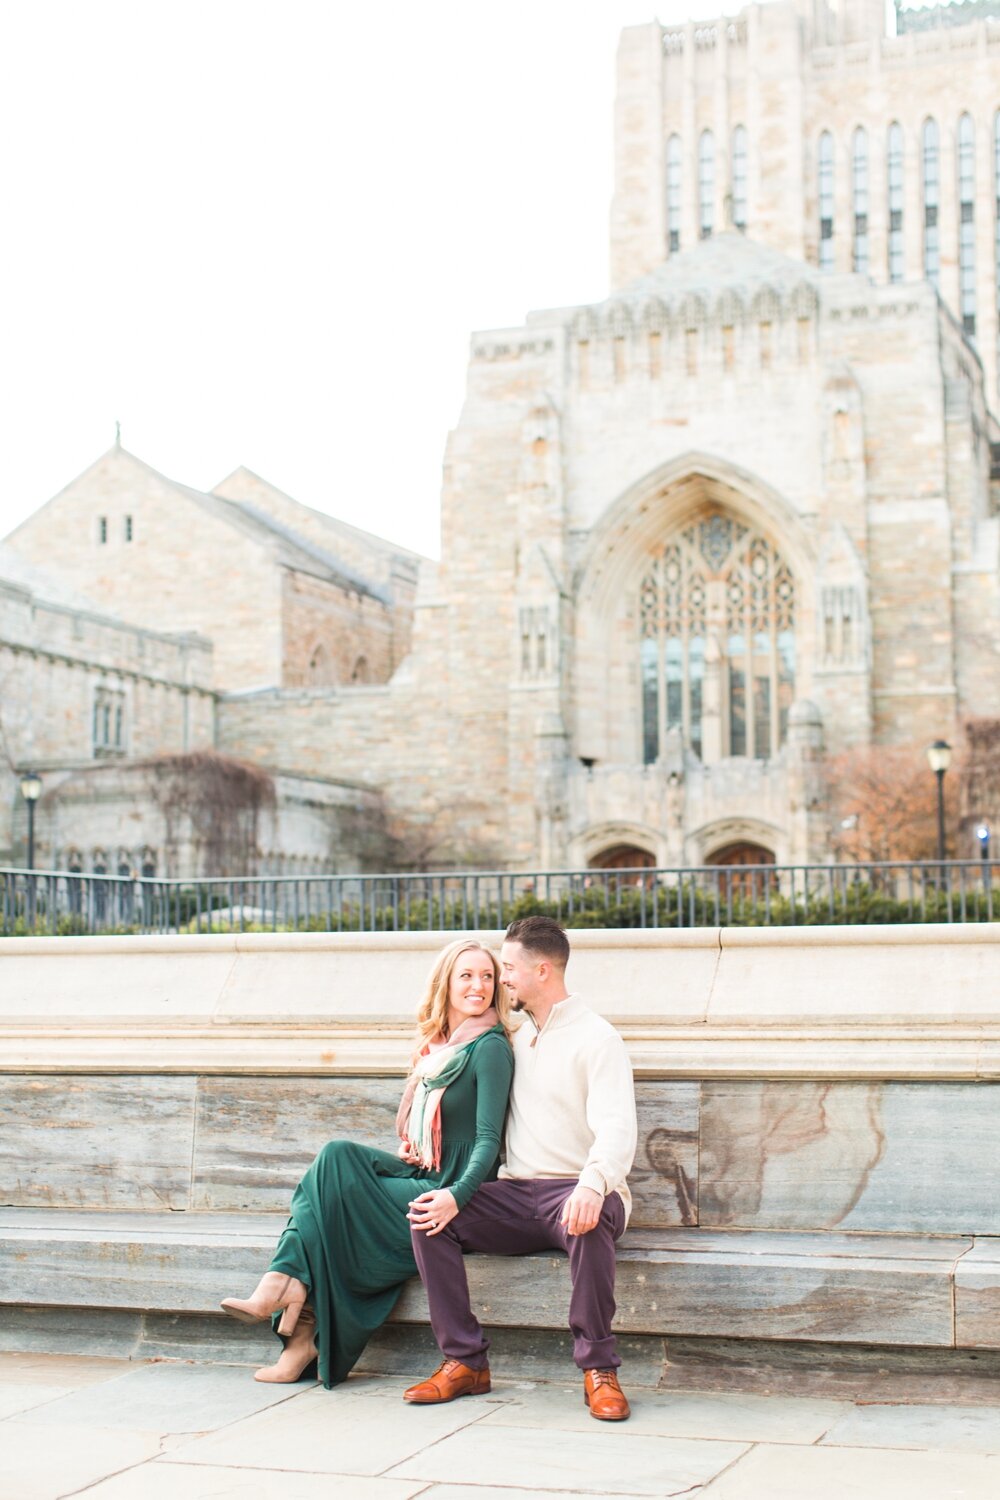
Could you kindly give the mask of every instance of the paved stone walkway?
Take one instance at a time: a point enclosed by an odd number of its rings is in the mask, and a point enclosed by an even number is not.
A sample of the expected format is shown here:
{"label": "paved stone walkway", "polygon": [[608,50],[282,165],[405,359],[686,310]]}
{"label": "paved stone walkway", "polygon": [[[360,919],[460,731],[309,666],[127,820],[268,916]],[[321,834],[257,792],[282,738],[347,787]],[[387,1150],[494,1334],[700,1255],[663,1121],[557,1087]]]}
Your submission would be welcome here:
{"label": "paved stone walkway", "polygon": [[507,1382],[487,1396],[431,1408],[407,1408],[400,1399],[402,1380],[360,1375],[330,1394],[315,1386],[269,1387],[256,1384],[245,1367],[133,1362],[101,1358],[0,1354],[0,1494],[4,1500],[54,1500],[80,1494],[90,1500],[409,1500],[553,1500],[560,1494],[626,1497],[692,1495],[711,1500],[975,1500],[1000,1494],[1000,1408],[979,1406],[877,1405],[790,1397],[633,1391],[633,1419],[618,1426],[597,1424],[585,1411],[580,1387]]}

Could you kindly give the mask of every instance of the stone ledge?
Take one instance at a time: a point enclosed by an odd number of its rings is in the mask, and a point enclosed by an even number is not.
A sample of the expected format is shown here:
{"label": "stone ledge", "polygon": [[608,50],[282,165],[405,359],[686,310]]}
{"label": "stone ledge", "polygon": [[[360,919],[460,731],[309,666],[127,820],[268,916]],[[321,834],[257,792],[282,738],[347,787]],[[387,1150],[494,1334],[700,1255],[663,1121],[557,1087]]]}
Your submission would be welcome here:
{"label": "stone ledge", "polygon": [[[616,1329],[625,1335],[715,1337],[893,1346],[992,1348],[1000,1346],[1000,1241],[958,1237],[688,1230],[632,1230],[619,1247]],[[7,1306],[105,1309],[195,1315],[213,1314],[222,1295],[251,1284],[261,1271],[286,1220],[285,1214],[119,1213],[10,1209],[0,1211],[0,1287]],[[467,1260],[474,1305],[487,1325],[529,1329],[564,1329],[569,1297],[568,1262],[560,1255],[508,1258],[475,1255]],[[419,1281],[407,1285],[392,1319],[402,1323],[427,1323],[426,1301]]]}
{"label": "stone ledge", "polygon": [[[168,1025],[116,1022],[0,1026],[0,1074],[68,1074],[97,1076],[114,1074],[355,1077],[404,1076],[412,1045],[412,1027],[397,1024],[293,1021],[248,1026],[237,1023],[193,1025],[185,1018]],[[913,1022],[903,1028],[802,1024],[723,1026],[670,1024],[654,1027],[647,1021],[616,1017],[616,1027],[625,1040],[637,1079],[957,1081],[1000,1081],[1000,1022],[942,1025]]]}

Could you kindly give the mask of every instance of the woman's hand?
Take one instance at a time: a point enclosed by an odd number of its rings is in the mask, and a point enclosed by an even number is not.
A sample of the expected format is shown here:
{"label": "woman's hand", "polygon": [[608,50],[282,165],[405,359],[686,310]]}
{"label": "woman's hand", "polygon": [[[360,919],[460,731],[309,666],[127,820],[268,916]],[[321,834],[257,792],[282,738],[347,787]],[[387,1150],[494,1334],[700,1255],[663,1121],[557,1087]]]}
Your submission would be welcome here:
{"label": "woman's hand", "polygon": [[460,1211],[450,1190],[442,1189],[422,1194],[410,1202],[407,1216],[413,1228],[427,1233],[429,1237],[439,1233]]}
{"label": "woman's hand", "polygon": [[419,1156],[414,1146],[408,1141],[402,1140],[397,1150],[397,1156],[404,1161],[415,1165],[419,1160]]}

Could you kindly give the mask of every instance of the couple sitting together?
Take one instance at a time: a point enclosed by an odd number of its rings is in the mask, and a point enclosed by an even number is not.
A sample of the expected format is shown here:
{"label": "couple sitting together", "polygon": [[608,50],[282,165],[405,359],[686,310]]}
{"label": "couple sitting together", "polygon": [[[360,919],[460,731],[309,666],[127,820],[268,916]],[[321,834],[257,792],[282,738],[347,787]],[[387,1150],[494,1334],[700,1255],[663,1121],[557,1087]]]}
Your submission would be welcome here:
{"label": "couple sitting together", "polygon": [[[293,1382],[316,1373],[327,1388],[345,1379],[372,1334],[387,1319],[407,1279],[418,1269],[426,1288],[434,1335],[444,1359],[435,1373],[403,1394],[410,1404],[432,1404],[489,1391],[488,1341],[472,1311],[462,1255],[471,1250],[511,1256],[556,1248],[568,1252],[572,1283],[568,1322],[591,1416],[622,1421],[630,1412],[616,1375],[620,1363],[611,1329],[614,1314],[615,1246],[625,1227],[631,1202],[626,1179],[636,1148],[636,1120],[632,1068],[618,1032],[565,988],[569,945],[565,932],[548,917],[527,917],[510,925],[499,958],[473,938],[452,943],[437,959],[418,1016],[417,1050],[396,1119],[401,1142],[396,1155],[339,1139],[323,1147],[294,1192],[290,1218],[268,1270],[249,1300],[225,1299],[225,1312],[247,1321],[270,1318],[285,1347],[276,1364],[256,1372],[260,1381]],[[528,1020],[512,1027],[511,1012],[523,1012]]]}

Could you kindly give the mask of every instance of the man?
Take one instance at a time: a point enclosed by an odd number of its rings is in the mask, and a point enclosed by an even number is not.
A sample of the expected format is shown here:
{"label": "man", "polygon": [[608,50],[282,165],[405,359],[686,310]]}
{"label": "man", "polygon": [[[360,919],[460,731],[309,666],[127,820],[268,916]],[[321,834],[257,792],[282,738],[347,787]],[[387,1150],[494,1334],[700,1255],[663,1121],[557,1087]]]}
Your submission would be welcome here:
{"label": "man", "polygon": [[614,1312],[615,1244],[625,1227],[631,1202],[626,1180],[635,1152],[637,1131],[632,1070],[623,1041],[612,1026],[567,990],[564,978],[570,947],[564,930],[548,917],[527,917],[510,925],[501,949],[501,973],[515,1010],[524,1011],[528,1019],[514,1035],[515,1068],[506,1131],[506,1159],[497,1181],[484,1184],[461,1211],[442,1203],[441,1193],[416,1199],[410,1209],[414,1254],[427,1291],[433,1330],[445,1360],[432,1377],[404,1392],[407,1402],[426,1405],[489,1391],[488,1341],[472,1312],[463,1257],[465,1250],[514,1255],[557,1248],[568,1252],[572,1283],[569,1320],[574,1339],[574,1360],[584,1375],[584,1395],[592,1416],[600,1420],[625,1420],[630,1409],[617,1379],[620,1362],[611,1328]]}

